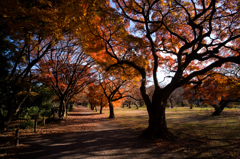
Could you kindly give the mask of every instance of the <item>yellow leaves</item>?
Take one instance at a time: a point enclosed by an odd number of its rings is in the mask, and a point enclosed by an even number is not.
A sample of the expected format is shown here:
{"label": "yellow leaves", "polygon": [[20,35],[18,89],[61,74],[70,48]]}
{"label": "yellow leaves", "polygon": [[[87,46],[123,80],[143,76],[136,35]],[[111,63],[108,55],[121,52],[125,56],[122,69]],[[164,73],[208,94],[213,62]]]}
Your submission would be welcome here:
{"label": "yellow leaves", "polygon": [[34,96],[40,95],[38,93],[34,92],[21,91],[17,93],[17,96],[24,96],[28,94],[29,92],[29,95]]}
{"label": "yellow leaves", "polygon": [[22,58],[23,62],[26,62],[26,60],[24,56],[20,57]]}
{"label": "yellow leaves", "polygon": [[34,92],[30,92],[31,97],[32,96],[36,96],[40,94],[35,92]]}

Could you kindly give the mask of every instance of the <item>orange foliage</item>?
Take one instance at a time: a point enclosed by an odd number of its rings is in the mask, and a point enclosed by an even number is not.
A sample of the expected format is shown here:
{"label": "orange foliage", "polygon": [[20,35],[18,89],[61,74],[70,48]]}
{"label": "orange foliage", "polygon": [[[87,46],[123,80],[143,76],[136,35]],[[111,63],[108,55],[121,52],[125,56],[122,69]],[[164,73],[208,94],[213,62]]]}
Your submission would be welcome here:
{"label": "orange foliage", "polygon": [[88,84],[87,91],[87,97],[89,102],[91,106],[103,106],[103,107],[108,105],[108,102],[102,90],[101,86],[97,83],[93,83],[89,85]]}
{"label": "orange foliage", "polygon": [[236,99],[240,98],[240,91],[239,93],[240,85],[240,79],[232,76],[226,76],[222,74],[215,72],[216,73],[212,72],[214,73],[208,75],[206,79],[203,80],[201,85],[197,87],[193,85],[187,86],[185,88],[186,93],[184,93],[187,99],[192,99],[190,98],[197,97],[198,99],[202,99],[204,103],[207,103],[211,105],[217,104],[222,100],[232,99]]}

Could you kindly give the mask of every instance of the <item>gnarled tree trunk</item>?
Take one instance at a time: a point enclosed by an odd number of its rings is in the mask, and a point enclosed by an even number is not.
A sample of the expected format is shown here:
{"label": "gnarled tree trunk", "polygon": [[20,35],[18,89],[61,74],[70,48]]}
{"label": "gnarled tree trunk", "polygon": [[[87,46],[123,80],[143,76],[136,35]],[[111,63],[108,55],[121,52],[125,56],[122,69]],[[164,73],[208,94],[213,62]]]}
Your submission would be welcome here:
{"label": "gnarled tree trunk", "polygon": [[140,90],[145,103],[146,104],[149,117],[149,124],[148,128],[144,131],[142,135],[147,138],[153,139],[154,138],[159,138],[159,137],[168,139],[172,137],[173,137],[172,133],[168,130],[166,120],[165,114],[165,110],[167,103],[168,97],[170,96],[171,92],[172,91],[161,90],[159,86],[155,86],[155,89],[152,98],[152,100],[150,100],[149,96],[145,93],[146,88],[145,85],[142,84]]}
{"label": "gnarled tree trunk", "polygon": [[218,104],[212,106],[216,109],[215,110],[212,115],[215,116],[216,115],[220,115],[224,108],[228,105],[229,101],[227,100],[221,100],[219,104],[217,105]]}
{"label": "gnarled tree trunk", "polygon": [[157,137],[170,138],[168,137],[172,135],[169,131],[167,127],[165,113],[166,104],[161,104],[163,105],[151,105],[151,106],[153,109],[149,111],[148,110],[149,116],[149,125],[147,129],[143,132],[143,134],[146,138],[150,138],[151,139]]}

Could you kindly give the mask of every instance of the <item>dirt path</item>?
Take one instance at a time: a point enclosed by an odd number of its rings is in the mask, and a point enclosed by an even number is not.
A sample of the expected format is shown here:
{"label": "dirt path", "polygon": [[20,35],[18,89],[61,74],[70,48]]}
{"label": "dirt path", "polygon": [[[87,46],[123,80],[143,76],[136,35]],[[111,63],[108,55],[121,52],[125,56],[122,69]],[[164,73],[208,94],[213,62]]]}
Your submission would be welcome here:
{"label": "dirt path", "polygon": [[[27,137],[22,137],[20,140],[22,145],[29,145],[24,148],[21,148],[21,152],[18,157],[24,159],[51,158],[74,158],[95,159],[130,158],[136,158],[140,159],[157,158],[165,159],[176,158],[181,158],[179,155],[172,152],[165,152],[154,145],[149,141],[144,139],[140,139],[138,134],[130,129],[119,126],[119,125],[111,120],[105,118],[101,118],[96,121],[94,120],[90,122],[97,122],[92,129],[84,130],[80,130],[78,125],[75,130],[74,126],[68,127],[70,129],[68,133],[67,132],[59,134],[51,135],[46,135]],[[88,116],[94,112],[86,108],[80,106],[77,111],[70,114],[69,120],[76,121]],[[66,122],[63,126],[65,130],[70,123]]]}

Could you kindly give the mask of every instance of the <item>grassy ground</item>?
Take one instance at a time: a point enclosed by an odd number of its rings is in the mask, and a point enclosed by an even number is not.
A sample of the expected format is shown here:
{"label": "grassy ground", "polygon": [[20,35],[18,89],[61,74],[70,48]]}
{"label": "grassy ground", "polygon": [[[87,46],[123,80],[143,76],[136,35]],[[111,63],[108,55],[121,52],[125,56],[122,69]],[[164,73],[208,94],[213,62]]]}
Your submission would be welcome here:
{"label": "grassy ground", "polygon": [[[240,157],[240,109],[233,108],[225,109],[220,116],[211,116],[213,109],[211,108],[197,108],[189,109],[189,107],[177,107],[179,108],[166,109],[166,115],[168,128],[177,137],[175,141],[168,141],[159,139],[151,141],[161,149],[168,151],[180,153],[185,158],[220,158],[224,159],[231,158],[235,159]],[[109,110],[104,108],[102,115],[95,113],[85,116],[70,116],[61,122],[61,124],[49,124],[45,127],[39,127],[38,132],[34,134],[33,129],[21,130],[20,131],[21,136],[52,135],[50,134],[56,135],[62,133],[66,133],[74,131],[81,131],[95,129],[96,126],[107,118],[109,114]],[[115,108],[115,120],[110,121],[116,122],[125,127],[127,127],[139,132],[147,128],[148,124],[148,116],[146,108],[138,108],[132,107],[131,109],[127,108]],[[14,132],[7,132],[0,135],[0,153],[4,154],[8,146],[10,151],[17,151],[13,149],[7,141],[11,139],[13,143]]]}
{"label": "grassy ground", "polygon": [[[225,109],[220,116],[211,116],[213,109],[211,108],[195,108],[191,109],[183,107],[168,109],[166,111],[166,115],[168,127],[173,134],[178,138],[174,141],[154,140],[155,144],[163,149],[176,151],[181,153],[186,158],[235,158],[240,158],[240,109],[233,108]],[[146,108],[140,108],[138,111],[134,108],[120,108],[115,110],[116,121],[124,126],[129,127],[136,130],[136,131],[143,130],[148,127],[148,117],[147,113]]]}

